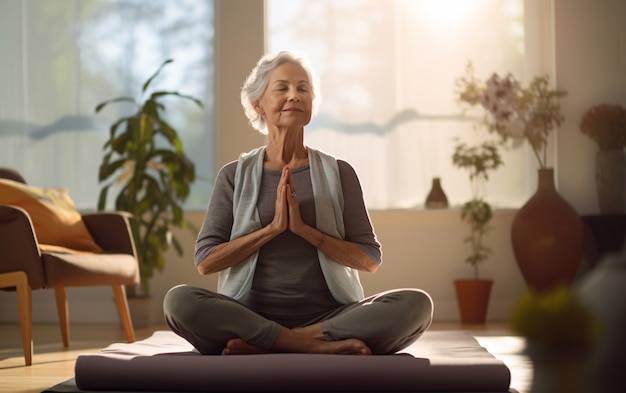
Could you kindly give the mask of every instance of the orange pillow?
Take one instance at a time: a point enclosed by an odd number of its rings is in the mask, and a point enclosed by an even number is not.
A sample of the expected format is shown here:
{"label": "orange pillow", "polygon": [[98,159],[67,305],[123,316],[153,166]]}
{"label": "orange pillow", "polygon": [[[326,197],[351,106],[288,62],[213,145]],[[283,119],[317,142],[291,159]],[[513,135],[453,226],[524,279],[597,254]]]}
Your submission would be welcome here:
{"label": "orange pillow", "polygon": [[86,227],[79,212],[75,209],[74,204],[65,189],[59,189],[45,188],[32,186],[6,179],[0,179],[0,204],[18,206],[27,211],[31,219],[39,243],[65,247],[81,251],[102,252],[102,250],[95,242]]}

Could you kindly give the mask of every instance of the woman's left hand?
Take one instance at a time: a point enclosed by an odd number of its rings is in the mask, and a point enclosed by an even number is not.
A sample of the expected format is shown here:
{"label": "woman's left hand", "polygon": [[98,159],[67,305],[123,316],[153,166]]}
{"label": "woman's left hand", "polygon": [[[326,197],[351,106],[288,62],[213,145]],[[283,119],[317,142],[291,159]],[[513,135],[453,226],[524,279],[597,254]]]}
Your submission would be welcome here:
{"label": "woman's left hand", "polygon": [[305,224],[302,219],[300,214],[299,205],[297,197],[297,193],[290,168],[286,166],[282,175],[285,179],[288,187],[287,190],[288,218],[289,222],[288,227],[291,232],[298,234]]}
{"label": "woman's left hand", "polygon": [[288,215],[288,229],[293,233],[301,237],[313,245],[319,248],[324,247],[322,251],[338,263],[359,270],[373,272],[377,270],[379,264],[375,261],[354,243],[348,241],[337,239],[327,235],[312,227],[307,225],[301,218],[297,196],[297,191],[292,176],[291,171],[289,167],[284,167],[281,180],[287,186],[286,195]]}

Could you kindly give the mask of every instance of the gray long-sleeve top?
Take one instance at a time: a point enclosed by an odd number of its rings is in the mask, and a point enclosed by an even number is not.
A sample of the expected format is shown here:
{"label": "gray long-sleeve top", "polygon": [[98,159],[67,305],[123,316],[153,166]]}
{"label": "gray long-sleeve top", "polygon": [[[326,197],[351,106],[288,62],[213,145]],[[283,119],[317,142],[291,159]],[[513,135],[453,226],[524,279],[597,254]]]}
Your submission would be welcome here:
{"label": "gray long-sleeve top", "polygon": [[[243,302],[260,313],[272,319],[280,319],[291,318],[301,320],[311,319],[340,305],[330,293],[321,270],[316,248],[296,235],[287,230],[263,246],[260,250],[251,290]],[[233,224],[233,193],[237,161],[226,165],[219,171],[203,224],[197,240],[195,259],[196,265],[205,258],[213,247],[223,242],[229,241]],[[357,243],[374,260],[381,262],[381,248],[375,236],[363,198],[360,183],[354,170],[346,161],[338,160],[339,171],[344,199],[344,208],[343,215],[345,231],[345,240]],[[304,223],[316,228],[316,215],[311,182],[310,167],[292,169],[292,174],[297,192],[301,215]],[[268,225],[273,220],[276,197],[276,192],[281,172],[264,168],[257,206],[262,226]]]}

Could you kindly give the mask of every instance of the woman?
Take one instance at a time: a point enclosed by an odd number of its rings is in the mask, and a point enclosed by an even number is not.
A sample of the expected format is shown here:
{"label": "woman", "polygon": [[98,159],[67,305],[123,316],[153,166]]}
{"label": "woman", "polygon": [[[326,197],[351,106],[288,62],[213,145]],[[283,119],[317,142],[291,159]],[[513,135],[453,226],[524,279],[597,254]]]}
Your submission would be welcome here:
{"label": "woman", "polygon": [[200,275],[219,273],[217,293],[204,289],[185,285],[172,288],[164,299],[165,318],[171,329],[194,345],[202,354],[220,354],[227,355],[274,352],[329,353],[369,355],[394,353],[415,341],[430,326],[433,310],[432,301],[425,292],[414,289],[395,290],[364,298],[357,271],[375,272],[381,263],[381,250],[372,228],[355,171],[348,163],[306,146],[304,142],[304,128],[309,122],[317,104],[316,88],[312,73],[303,60],[287,52],[262,57],[246,80],[241,92],[242,104],[252,126],[268,136],[266,145],[245,154],[220,169],[196,246],[195,262]]}

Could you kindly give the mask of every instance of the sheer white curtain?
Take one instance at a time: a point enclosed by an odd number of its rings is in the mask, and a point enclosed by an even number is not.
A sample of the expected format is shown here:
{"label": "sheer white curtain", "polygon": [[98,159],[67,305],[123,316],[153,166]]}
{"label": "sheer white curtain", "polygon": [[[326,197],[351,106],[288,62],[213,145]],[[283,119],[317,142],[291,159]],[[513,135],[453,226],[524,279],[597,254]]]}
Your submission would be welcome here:
{"label": "sheer white curtain", "polygon": [[174,2],[163,0],[2,0],[0,4],[0,49],[2,56],[0,63],[0,165],[17,168],[31,184],[49,187],[67,187],[78,208],[95,209],[100,188],[97,179],[103,144],[107,137],[109,124],[134,109],[126,105],[113,106],[96,115],[93,110],[99,102],[122,95],[137,96],[144,82],[166,58],[171,58],[175,61],[166,67],[153,85],[164,90],[177,90],[204,100],[206,108],[204,112],[182,100],[169,102],[166,116],[179,131],[187,153],[196,163],[198,177],[187,206],[204,209],[209,196],[214,170],[212,156],[213,44],[213,0],[182,0]]}
{"label": "sheer white curtain", "polygon": [[[322,83],[322,104],[318,115],[307,128],[306,143],[348,160],[354,165],[361,179],[368,206],[373,209],[422,207],[433,177],[441,177],[444,189],[452,205],[459,205],[471,197],[467,173],[452,166],[453,138],[457,136],[470,143],[480,141],[488,136],[486,131],[473,129],[482,113],[478,111],[462,116],[460,107],[454,98],[455,80],[464,74],[467,62],[472,61],[477,76],[486,80],[493,72],[512,73],[524,83],[537,73],[549,71],[544,54],[546,37],[526,33],[530,26],[546,29],[545,6],[539,5],[539,0],[321,0],[313,2],[305,0],[268,0],[268,51],[291,50],[307,56]],[[534,188],[535,165],[526,146],[515,150],[502,152],[505,165],[489,178],[486,196],[496,207],[520,207]]]}

